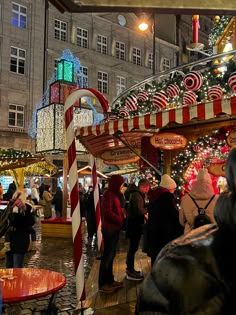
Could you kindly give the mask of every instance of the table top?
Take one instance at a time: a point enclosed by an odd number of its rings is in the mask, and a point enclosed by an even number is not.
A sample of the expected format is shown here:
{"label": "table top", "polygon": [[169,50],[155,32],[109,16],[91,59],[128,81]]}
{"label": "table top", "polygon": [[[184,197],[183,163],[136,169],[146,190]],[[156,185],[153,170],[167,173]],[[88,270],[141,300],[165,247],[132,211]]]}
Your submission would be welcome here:
{"label": "table top", "polygon": [[58,291],[65,286],[66,282],[66,278],[61,274],[50,270],[33,268],[12,268],[8,269],[0,269],[0,274],[2,289],[2,298],[4,303],[11,303],[23,301],[49,295]]}

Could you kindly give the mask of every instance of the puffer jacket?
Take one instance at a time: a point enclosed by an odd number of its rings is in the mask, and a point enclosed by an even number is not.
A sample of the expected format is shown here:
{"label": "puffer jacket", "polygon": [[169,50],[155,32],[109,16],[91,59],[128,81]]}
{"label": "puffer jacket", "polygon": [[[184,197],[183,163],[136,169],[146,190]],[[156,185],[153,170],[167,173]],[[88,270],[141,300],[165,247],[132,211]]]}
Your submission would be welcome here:
{"label": "puffer jacket", "polygon": [[115,231],[119,231],[122,229],[123,223],[123,214],[119,198],[120,196],[120,188],[123,183],[124,183],[124,179],[122,176],[118,175],[113,175],[110,179],[107,190],[104,193],[102,199],[102,207],[101,211],[102,225],[102,229],[107,230]]}
{"label": "puffer jacket", "polygon": [[151,271],[140,286],[136,306],[136,315],[227,315],[235,314],[236,304],[235,296],[236,290],[236,280],[235,255],[232,254],[233,247],[236,237],[218,229],[215,223],[198,228],[166,245],[159,254]]}
{"label": "puffer jacket", "polygon": [[[210,199],[214,194],[214,191],[211,183],[208,182],[202,179],[196,182],[192,187],[191,191],[182,198],[180,206],[179,217],[180,224],[184,227],[184,234],[185,234],[192,230],[195,218],[198,214],[198,210],[192,199],[190,198],[189,193],[195,200],[200,208],[204,208],[207,204]],[[215,223],[214,214],[214,208],[219,195],[215,195],[215,196],[211,202],[208,206],[206,210],[206,214],[210,217],[212,223]]]}

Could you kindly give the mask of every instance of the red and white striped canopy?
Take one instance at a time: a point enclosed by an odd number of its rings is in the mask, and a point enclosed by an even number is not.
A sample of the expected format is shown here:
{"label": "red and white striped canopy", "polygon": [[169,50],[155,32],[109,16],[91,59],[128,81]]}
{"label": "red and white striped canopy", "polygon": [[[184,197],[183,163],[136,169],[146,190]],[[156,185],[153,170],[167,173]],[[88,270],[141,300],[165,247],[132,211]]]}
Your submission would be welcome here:
{"label": "red and white striped canopy", "polygon": [[132,118],[115,120],[104,123],[94,126],[83,127],[76,130],[76,137],[78,137],[88,151],[94,155],[99,157],[101,153],[107,150],[124,146],[123,143],[118,142],[113,136],[116,132],[120,132],[124,137],[127,142],[140,142],[141,137],[153,134],[166,125],[173,122],[180,124],[185,124],[194,119],[203,120],[207,120],[215,118],[223,113],[230,116],[236,115],[236,97],[232,97],[231,99],[221,100],[199,104],[191,106],[185,106],[173,109],[163,111],[153,114],[149,114],[142,116],[137,116]]}

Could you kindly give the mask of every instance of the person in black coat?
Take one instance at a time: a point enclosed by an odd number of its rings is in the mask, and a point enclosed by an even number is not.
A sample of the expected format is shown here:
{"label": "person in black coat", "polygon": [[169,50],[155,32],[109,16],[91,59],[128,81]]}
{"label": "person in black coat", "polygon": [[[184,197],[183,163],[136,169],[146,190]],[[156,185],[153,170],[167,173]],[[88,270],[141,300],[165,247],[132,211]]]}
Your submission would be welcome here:
{"label": "person in black coat", "polygon": [[94,199],[94,193],[93,186],[89,186],[89,189],[86,195],[86,219],[87,225],[88,241],[88,245],[91,245],[93,237],[96,233],[97,228],[96,227],[96,217]]}
{"label": "person in black coat", "polygon": [[236,259],[235,255],[236,229],[236,149],[232,149],[227,159],[225,171],[228,186],[228,190],[220,195],[214,210],[215,219],[217,224],[204,225],[173,241],[164,247],[157,257],[152,269],[139,288],[135,313],[137,315],[145,314],[172,315],[188,314],[195,315],[227,315],[235,313],[236,305]]}
{"label": "person in black coat", "polygon": [[62,217],[63,203],[63,194],[62,189],[58,186],[56,190],[56,192],[53,198],[52,202],[54,205],[55,209],[56,217]]}
{"label": "person in black coat", "polygon": [[176,182],[165,173],[161,178],[160,186],[153,189],[149,191],[148,219],[146,230],[147,235],[146,245],[147,253],[151,258],[151,265],[153,265],[157,255],[160,251],[167,243],[183,234],[183,229],[179,222],[179,214],[176,205],[174,196],[174,192],[176,188]]}
{"label": "person in black coat", "polygon": [[12,212],[9,217],[10,223],[10,227],[7,233],[7,238],[10,243],[10,251],[6,251],[6,268],[22,268],[23,266],[25,253],[27,252],[30,242],[30,235],[31,229],[35,222],[34,216],[31,204],[25,203],[20,199],[11,200],[12,206]]}

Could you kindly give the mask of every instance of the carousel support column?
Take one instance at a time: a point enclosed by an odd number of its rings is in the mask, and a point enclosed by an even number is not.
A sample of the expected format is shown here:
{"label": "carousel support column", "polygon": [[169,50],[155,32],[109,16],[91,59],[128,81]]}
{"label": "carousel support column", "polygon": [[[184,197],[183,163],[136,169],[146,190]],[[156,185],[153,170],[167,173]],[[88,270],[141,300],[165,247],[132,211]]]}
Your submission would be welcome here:
{"label": "carousel support column", "polygon": [[172,158],[171,150],[165,150],[164,152],[164,156],[165,164],[166,174],[171,174],[171,170]]}
{"label": "carousel support column", "polygon": [[67,153],[64,154],[63,167],[63,205],[62,216],[63,218],[67,218],[67,212],[68,194],[68,189],[67,191],[68,183],[68,176],[67,178],[68,172],[68,157]]}

